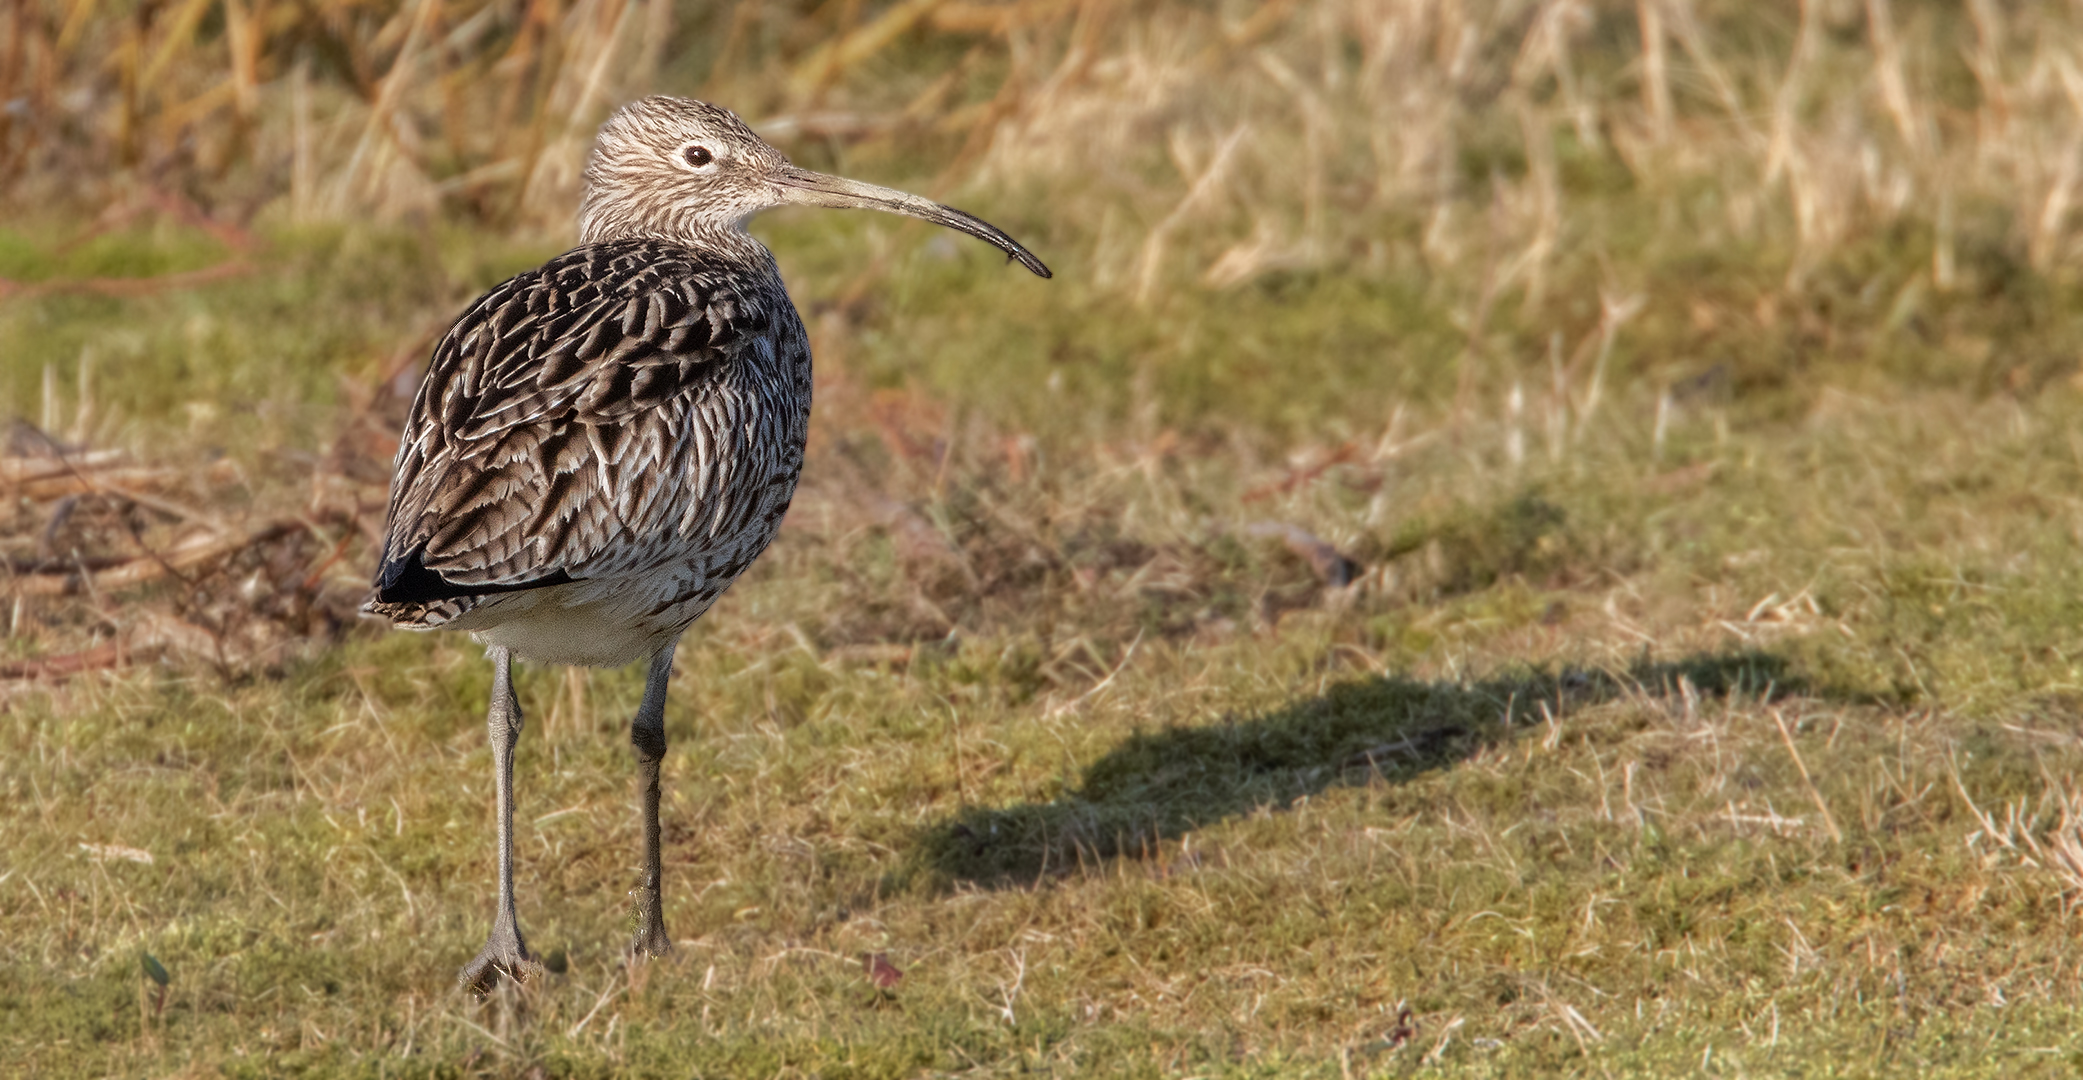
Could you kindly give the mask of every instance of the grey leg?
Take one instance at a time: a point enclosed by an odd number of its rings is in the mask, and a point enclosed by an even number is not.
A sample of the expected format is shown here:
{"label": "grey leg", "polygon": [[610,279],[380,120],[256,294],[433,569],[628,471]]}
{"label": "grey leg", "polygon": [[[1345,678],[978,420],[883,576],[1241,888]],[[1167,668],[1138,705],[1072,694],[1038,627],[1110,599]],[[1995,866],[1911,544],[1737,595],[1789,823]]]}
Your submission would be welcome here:
{"label": "grey leg", "polygon": [[523,717],[511,683],[511,655],[506,647],[491,647],[487,653],[495,668],[487,726],[495,767],[496,808],[498,823],[499,867],[498,903],[494,923],[482,952],[459,972],[459,986],[482,993],[492,988],[501,973],[518,980],[525,977],[535,965],[517,926],[513,877],[513,751],[523,726]]}
{"label": "grey leg", "polygon": [[669,643],[652,657],[642,704],[632,723],[631,738],[635,748],[639,772],[645,850],[643,884],[632,893],[637,897],[636,928],[631,949],[636,953],[658,958],[671,951],[671,942],[662,917],[661,879],[660,768],[666,749],[664,710],[676,642]]}

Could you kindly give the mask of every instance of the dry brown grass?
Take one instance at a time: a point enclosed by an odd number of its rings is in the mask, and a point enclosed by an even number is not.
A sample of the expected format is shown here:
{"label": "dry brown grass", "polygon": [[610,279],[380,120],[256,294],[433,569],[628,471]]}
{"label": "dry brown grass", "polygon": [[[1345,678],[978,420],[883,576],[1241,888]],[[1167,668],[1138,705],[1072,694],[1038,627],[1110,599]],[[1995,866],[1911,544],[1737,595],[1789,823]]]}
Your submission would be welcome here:
{"label": "dry brown grass", "polygon": [[1354,223],[1400,218],[1423,228],[1425,257],[1481,286],[1475,310],[1513,293],[1539,307],[1553,273],[1595,255],[1604,224],[1584,214],[1616,182],[1642,186],[1649,207],[1711,199],[1704,221],[1737,247],[1789,243],[1793,281],[1863,238],[1908,228],[1934,234],[1932,288],[1954,286],[1957,234],[1983,215],[2003,215],[2037,270],[2070,267],[2083,96],[2073,16],[2061,7],[1820,1],[1795,5],[1347,0],[1228,9],[1112,0],[676,8],[666,0],[154,3],[44,2],[19,4],[0,28],[0,173],[20,200],[58,192],[92,206],[141,183],[175,188],[242,217],[270,206],[296,220],[455,212],[564,231],[591,128],[617,100],[655,90],[710,93],[802,149],[874,159],[934,147],[942,180],[1046,190],[1053,210],[1083,218],[1093,273],[1148,300],[1157,284],[1187,273],[1222,288],[1269,271],[1378,261],[1383,237]]}

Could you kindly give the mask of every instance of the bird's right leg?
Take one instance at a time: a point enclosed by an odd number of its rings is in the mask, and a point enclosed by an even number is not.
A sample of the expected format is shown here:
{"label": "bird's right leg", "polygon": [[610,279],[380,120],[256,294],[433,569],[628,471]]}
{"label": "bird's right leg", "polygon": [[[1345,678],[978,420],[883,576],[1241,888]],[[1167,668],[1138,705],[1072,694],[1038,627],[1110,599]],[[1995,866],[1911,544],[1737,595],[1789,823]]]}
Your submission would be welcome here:
{"label": "bird's right leg", "polygon": [[671,940],[663,923],[661,885],[660,767],[666,751],[664,711],[677,638],[655,653],[650,663],[644,699],[632,723],[631,736],[638,760],[645,847],[643,884],[635,891],[638,901],[632,951],[657,958],[671,951]]}
{"label": "bird's right leg", "polygon": [[499,857],[498,901],[495,920],[483,950],[459,972],[459,986],[482,993],[490,990],[502,973],[519,981],[536,965],[518,928],[514,899],[513,862],[513,751],[523,726],[522,713],[511,683],[511,653],[506,647],[494,646],[487,651],[495,669],[487,726],[495,767],[495,788]]}

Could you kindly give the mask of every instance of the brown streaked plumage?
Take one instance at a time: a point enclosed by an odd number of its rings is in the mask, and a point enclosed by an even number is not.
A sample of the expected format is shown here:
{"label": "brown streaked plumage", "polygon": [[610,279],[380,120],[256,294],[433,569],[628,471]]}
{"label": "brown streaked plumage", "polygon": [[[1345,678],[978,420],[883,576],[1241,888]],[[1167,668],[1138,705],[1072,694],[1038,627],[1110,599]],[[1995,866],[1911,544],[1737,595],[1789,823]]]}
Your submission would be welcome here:
{"label": "brown streaked plumage", "polygon": [[515,919],[512,872],[512,751],[523,721],[509,681],[511,659],[603,666],[650,658],[646,695],[631,727],[640,769],[646,851],[635,950],[655,956],[671,949],[660,911],[659,763],[664,754],[663,709],[676,640],[770,543],[789,504],[802,466],[811,392],[811,360],[806,335],[769,251],[743,229],[760,210],[790,204],[877,209],[919,217],[984,238],[1043,278],[1048,268],[1003,232],[971,216],[904,193],[797,169],[727,110],[696,101],[655,97],[628,104],[603,125],[587,168],[579,247],[494,288],[470,307],[437,345],[401,439],[375,590],[364,610],[405,629],[465,629],[488,647],[496,673],[487,724],[494,752],[500,864],[499,901],[486,947],[460,974],[464,985],[484,989],[501,973],[518,977],[532,961]]}

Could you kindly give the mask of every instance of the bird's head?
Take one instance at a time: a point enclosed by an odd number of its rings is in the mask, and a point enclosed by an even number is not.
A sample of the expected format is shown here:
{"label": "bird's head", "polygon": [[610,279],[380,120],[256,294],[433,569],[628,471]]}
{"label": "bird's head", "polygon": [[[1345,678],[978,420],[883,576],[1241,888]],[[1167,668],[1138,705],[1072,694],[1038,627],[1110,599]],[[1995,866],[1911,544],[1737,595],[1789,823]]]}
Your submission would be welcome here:
{"label": "bird's head", "polygon": [[1041,277],[1052,276],[1044,264],[1004,232],[971,215],[904,192],[797,168],[728,109],[689,99],[653,96],[624,105],[602,126],[585,171],[586,191],[580,214],[581,241],[587,244],[641,236],[701,241],[743,235],[745,223],[759,211],[790,205],[875,209],[912,216],[961,231],[991,243]]}

